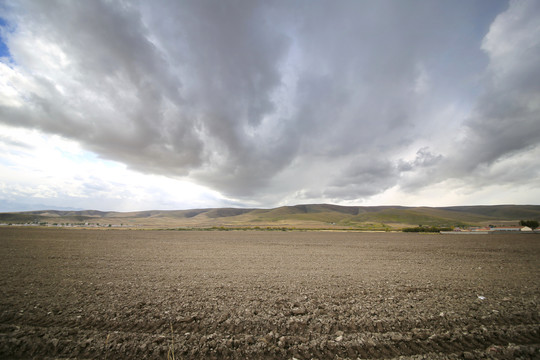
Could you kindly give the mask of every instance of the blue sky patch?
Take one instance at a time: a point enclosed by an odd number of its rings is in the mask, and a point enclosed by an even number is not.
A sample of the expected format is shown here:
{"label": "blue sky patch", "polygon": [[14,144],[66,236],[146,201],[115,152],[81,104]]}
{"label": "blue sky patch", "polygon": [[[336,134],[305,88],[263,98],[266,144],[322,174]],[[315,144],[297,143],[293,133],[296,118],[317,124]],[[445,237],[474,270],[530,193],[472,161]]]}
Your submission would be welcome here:
{"label": "blue sky patch", "polygon": [[2,18],[0,18],[0,30],[1,28],[0,35],[0,58],[4,57],[8,57],[11,61],[11,56],[8,48],[6,43],[5,42],[4,34],[9,31],[8,28],[8,23]]}

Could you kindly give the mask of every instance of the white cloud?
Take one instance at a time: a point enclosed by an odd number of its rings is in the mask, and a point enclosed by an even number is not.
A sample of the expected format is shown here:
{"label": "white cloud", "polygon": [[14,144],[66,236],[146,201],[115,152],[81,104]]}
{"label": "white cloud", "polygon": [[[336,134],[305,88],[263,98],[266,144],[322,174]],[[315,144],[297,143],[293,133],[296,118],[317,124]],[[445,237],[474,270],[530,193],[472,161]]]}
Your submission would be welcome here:
{"label": "white cloud", "polygon": [[[3,201],[56,206],[69,206],[79,208],[96,208],[104,210],[182,209],[194,206],[201,207],[223,206],[229,201],[215,192],[186,181],[155,175],[146,175],[127,169],[125,165],[100,159],[95,155],[84,150],[75,142],[56,136],[51,136],[35,131],[0,126],[0,132],[5,135],[0,138],[0,151],[3,155],[0,161],[0,197]],[[18,142],[14,147],[13,140]]]}

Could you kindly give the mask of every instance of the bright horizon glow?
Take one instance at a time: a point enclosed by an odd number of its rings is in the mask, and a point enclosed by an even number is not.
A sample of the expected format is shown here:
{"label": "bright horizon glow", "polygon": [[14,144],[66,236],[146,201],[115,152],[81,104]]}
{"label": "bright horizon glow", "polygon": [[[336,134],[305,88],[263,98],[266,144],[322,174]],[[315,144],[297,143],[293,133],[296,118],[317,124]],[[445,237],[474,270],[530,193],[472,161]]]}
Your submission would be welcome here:
{"label": "bright horizon glow", "polygon": [[[0,197],[15,206],[18,204],[32,207],[32,202],[25,202],[31,199],[42,206],[48,203],[55,207],[70,207],[87,210],[118,211],[161,210],[190,209],[193,205],[200,207],[219,207],[229,201],[215,192],[187,181],[155,175],[147,175],[128,169],[124,164],[102,159],[90,152],[84,150],[76,143],[55,135],[51,136],[32,130],[10,128],[0,125],[0,131],[3,135],[3,139],[12,141],[7,147],[0,141],[0,151],[4,154],[0,162]],[[6,211],[0,204],[0,211]],[[34,210],[47,210],[41,208]]]}

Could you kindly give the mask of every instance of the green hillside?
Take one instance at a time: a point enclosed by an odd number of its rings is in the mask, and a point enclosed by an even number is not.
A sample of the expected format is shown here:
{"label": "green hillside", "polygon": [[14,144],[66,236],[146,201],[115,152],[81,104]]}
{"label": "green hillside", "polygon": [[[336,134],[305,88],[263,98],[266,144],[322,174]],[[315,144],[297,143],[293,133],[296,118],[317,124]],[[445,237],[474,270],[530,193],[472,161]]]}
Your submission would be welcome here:
{"label": "green hillside", "polygon": [[540,206],[534,205],[500,205],[496,206],[473,206],[451,207],[440,208],[458,213],[471,214],[475,214],[479,216],[484,216],[491,219],[507,219],[516,220],[529,218],[534,219],[540,218]]}
{"label": "green hillside", "polygon": [[501,223],[516,223],[520,220],[540,220],[540,205],[457,206],[451,207],[357,206],[343,206],[328,204],[302,204],[304,205],[286,206],[270,209],[222,208],[179,210],[165,211],[155,210],[132,212],[105,212],[93,210],[77,211],[60,211],[48,210],[13,213],[0,213],[0,223],[71,223],[112,224],[141,227],[185,227],[238,226],[285,226],[303,228],[384,229],[423,225],[449,227],[454,226],[496,224]]}

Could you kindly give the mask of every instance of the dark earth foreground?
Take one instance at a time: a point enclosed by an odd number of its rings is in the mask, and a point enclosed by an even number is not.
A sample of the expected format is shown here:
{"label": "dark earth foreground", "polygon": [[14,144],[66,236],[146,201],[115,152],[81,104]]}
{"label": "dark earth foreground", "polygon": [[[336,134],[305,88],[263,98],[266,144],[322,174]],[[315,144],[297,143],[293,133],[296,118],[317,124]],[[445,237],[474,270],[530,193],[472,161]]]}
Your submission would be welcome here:
{"label": "dark earth foreground", "polygon": [[215,359],[227,358],[256,359],[540,359],[540,235],[430,235],[379,233],[203,231],[83,230],[1,227],[0,232],[0,358],[5,359],[129,359]]}

